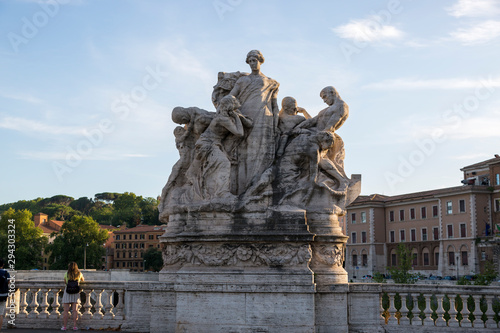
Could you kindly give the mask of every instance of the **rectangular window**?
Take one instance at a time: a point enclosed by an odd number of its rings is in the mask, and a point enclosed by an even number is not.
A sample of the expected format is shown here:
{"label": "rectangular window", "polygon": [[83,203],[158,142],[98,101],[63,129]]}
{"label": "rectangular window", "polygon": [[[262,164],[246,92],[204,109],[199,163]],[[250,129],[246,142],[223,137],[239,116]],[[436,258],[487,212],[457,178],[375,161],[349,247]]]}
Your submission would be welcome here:
{"label": "rectangular window", "polygon": [[495,199],[495,210],[496,212],[500,212],[500,199]]}
{"label": "rectangular window", "polygon": [[400,230],[400,242],[404,242],[405,240],[405,230]]}
{"label": "rectangular window", "polygon": [[459,200],[459,210],[461,213],[466,212],[465,201],[466,200],[461,199],[463,200]]}
{"label": "rectangular window", "polygon": [[154,235],[149,235],[149,240],[153,240],[154,239]]}
{"label": "rectangular window", "polygon": [[468,252],[466,251],[462,251],[461,254],[462,265],[468,265]]}
{"label": "rectangular window", "polygon": [[356,213],[352,213],[351,216],[351,223],[354,224],[356,223]]}
{"label": "rectangular window", "polygon": [[422,219],[426,219],[427,217],[426,207],[421,207],[421,217]]}
{"label": "rectangular window", "polygon": [[116,235],[116,240],[120,240],[120,235]]}
{"label": "rectangular window", "polygon": [[397,266],[397,258],[395,253],[391,254],[391,266]]}
{"label": "rectangular window", "polygon": [[427,230],[426,228],[422,228],[421,232],[422,234],[422,241],[427,241]]}
{"label": "rectangular window", "polygon": [[390,211],[389,214],[389,220],[390,222],[394,222],[394,211]]}
{"label": "rectangular window", "polygon": [[393,243],[395,242],[395,231],[390,231],[390,242]]}
{"label": "rectangular window", "polygon": [[368,261],[367,254],[362,254],[362,266],[366,266],[368,265]]}
{"label": "rectangular window", "polygon": [[413,253],[412,255],[413,257],[412,266],[417,266],[418,264],[418,257],[417,253]]}
{"label": "rectangular window", "polygon": [[432,209],[434,219],[436,217],[438,217],[438,206],[433,206]]}
{"label": "rectangular window", "polygon": [[356,244],[357,242],[356,232],[352,232],[351,237],[351,242],[352,244]]}
{"label": "rectangular window", "polygon": [[449,224],[451,225],[447,225],[447,238],[453,238],[453,225]]}
{"label": "rectangular window", "polygon": [[448,254],[449,258],[448,257],[449,261],[449,265],[455,265],[455,253],[453,252],[449,252]]}
{"label": "rectangular window", "polygon": [[433,230],[433,240],[439,240],[439,229],[438,227],[434,227]]}
{"label": "rectangular window", "polygon": [[404,221],[405,217],[404,210],[400,210],[399,213],[399,219],[400,221]]}
{"label": "rectangular window", "polygon": [[367,222],[366,217],[366,212],[361,212],[361,223],[365,223]]}
{"label": "rectangular window", "polygon": [[495,179],[496,177],[496,185],[500,185],[500,174],[496,174]]}
{"label": "rectangular window", "polygon": [[411,241],[414,242],[416,241],[416,229],[411,229],[410,231]]}
{"label": "rectangular window", "polygon": [[416,213],[414,208],[410,208],[410,219],[414,220],[415,218],[416,220]]}
{"label": "rectangular window", "polygon": [[460,224],[460,237],[465,238],[466,236],[466,224],[464,223],[462,224]]}
{"label": "rectangular window", "polygon": [[117,252],[117,258],[120,258],[120,254],[121,253]]}
{"label": "rectangular window", "polygon": [[439,264],[439,252],[435,252],[437,253],[434,253],[435,266],[438,266]]}
{"label": "rectangular window", "polygon": [[140,239],[145,239],[145,235],[143,234],[141,234],[140,237]]}
{"label": "rectangular window", "polygon": [[362,231],[362,243],[366,243],[367,241],[366,232],[364,231]]}
{"label": "rectangular window", "polygon": [[353,266],[357,266],[357,265],[358,259],[357,261],[357,256],[358,255],[354,254],[352,256],[352,264]]}
{"label": "rectangular window", "polygon": [[134,239],[137,239],[138,237],[138,235],[136,233]]}
{"label": "rectangular window", "polygon": [[118,249],[120,248],[120,244],[115,244],[115,248]]}
{"label": "rectangular window", "polygon": [[429,264],[429,253],[423,253],[423,264],[424,266],[428,266]]}
{"label": "rectangular window", "polygon": [[447,210],[447,214],[449,215],[453,213],[452,201],[448,201],[446,204]]}

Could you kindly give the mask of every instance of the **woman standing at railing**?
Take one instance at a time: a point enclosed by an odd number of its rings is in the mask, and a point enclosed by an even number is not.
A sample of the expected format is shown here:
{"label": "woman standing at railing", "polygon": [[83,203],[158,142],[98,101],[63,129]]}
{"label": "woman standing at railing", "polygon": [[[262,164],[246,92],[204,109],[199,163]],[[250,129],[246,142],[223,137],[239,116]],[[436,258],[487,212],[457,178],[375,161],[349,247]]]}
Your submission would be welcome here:
{"label": "woman standing at railing", "polygon": [[76,262],[71,262],[68,266],[68,271],[65,273],[64,278],[66,285],[63,296],[62,301],[64,307],[63,320],[63,326],[60,330],[67,330],[67,324],[70,304],[72,306],[73,326],[73,330],[78,330],[76,324],[78,316],[77,313],[77,306],[80,301],[80,290],[79,283],[85,280],[82,274],[79,270]]}

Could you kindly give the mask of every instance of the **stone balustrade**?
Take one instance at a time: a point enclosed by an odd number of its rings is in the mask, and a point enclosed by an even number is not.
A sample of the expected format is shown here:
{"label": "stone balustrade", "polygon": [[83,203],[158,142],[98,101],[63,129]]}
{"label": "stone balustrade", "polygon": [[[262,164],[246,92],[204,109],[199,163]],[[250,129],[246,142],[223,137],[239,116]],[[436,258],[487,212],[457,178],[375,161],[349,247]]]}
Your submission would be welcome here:
{"label": "stone balustrade", "polygon": [[[499,332],[500,290],[496,287],[433,285],[409,285],[362,283],[353,283],[332,288],[315,291],[324,298],[328,293],[347,298],[347,326],[350,332]],[[79,309],[79,327],[95,330],[117,330],[133,332],[166,332],[155,322],[154,317],[169,314],[169,305],[160,300],[168,299],[176,287],[172,283],[140,281],[115,282],[107,281],[82,282],[81,303]],[[15,327],[59,329],[62,324],[63,307],[61,303],[64,283],[56,281],[16,281],[16,292],[9,306],[15,314]],[[4,322],[4,328],[12,318],[9,307]],[[337,311],[332,303],[328,311]]]}

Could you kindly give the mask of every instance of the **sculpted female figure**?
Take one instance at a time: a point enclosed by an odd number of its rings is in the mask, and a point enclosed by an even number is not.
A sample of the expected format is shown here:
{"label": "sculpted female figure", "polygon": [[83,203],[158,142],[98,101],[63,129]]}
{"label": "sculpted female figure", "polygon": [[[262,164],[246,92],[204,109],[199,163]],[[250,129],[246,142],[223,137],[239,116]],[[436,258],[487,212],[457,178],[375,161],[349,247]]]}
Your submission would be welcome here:
{"label": "sculpted female figure", "polygon": [[240,105],[234,96],[229,95],[221,99],[215,117],[210,124],[197,141],[195,145],[195,159],[187,172],[187,176],[192,186],[191,199],[199,200],[226,199],[233,196],[230,192],[230,180],[231,164],[223,145],[223,140],[231,134],[237,137],[244,137],[244,127],[252,127],[252,121],[240,113],[238,109]]}
{"label": "sculpted female figure", "polygon": [[247,136],[238,149],[238,159],[239,163],[236,176],[237,181],[237,194],[243,193],[251,184],[257,182],[266,169],[272,165],[276,149],[275,144],[279,110],[277,102],[277,95],[279,86],[278,82],[264,75],[260,71],[260,66],[264,62],[264,58],[261,52],[257,50],[253,50],[248,53],[246,61],[250,66],[252,72],[248,75],[240,77],[236,82],[230,94],[238,99],[241,105],[240,110],[242,114],[250,118],[253,122],[253,128],[249,131]]}

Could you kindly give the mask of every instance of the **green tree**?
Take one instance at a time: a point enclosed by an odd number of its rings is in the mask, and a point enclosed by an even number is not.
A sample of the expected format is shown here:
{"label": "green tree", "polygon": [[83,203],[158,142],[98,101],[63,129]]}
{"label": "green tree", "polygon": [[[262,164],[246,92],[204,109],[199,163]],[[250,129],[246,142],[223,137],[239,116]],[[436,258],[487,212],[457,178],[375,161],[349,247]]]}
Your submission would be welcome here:
{"label": "green tree", "polygon": [[78,199],[73,201],[68,205],[73,209],[76,210],[86,215],[89,215],[90,211],[93,207],[94,206],[94,202],[93,200],[88,198],[89,197],[82,197]]}
{"label": "green tree", "polygon": [[485,269],[483,273],[476,275],[476,278],[474,282],[474,285],[489,285],[496,279],[497,275],[497,274],[494,263],[490,260],[489,260],[485,262]]}
{"label": "green tree", "polygon": [[[10,260],[5,262],[6,267],[10,268],[11,263],[17,270],[24,269],[42,268],[42,252],[48,241],[40,228],[35,227],[31,212],[27,210],[21,210],[17,211],[11,208],[2,214],[0,221],[0,243],[1,257]],[[15,247],[9,246],[10,245],[15,245]]]}
{"label": "green tree", "polygon": [[103,245],[108,237],[107,231],[100,229],[98,223],[89,217],[83,216],[74,216],[71,220],[64,223],[59,233],[55,233],[54,243],[47,245],[47,250],[51,252],[50,259],[51,269],[66,269],[69,262],[75,261],[80,268],[84,268],[84,257],[86,253],[86,268],[100,268],[102,263],[102,258],[105,253]]}
{"label": "green tree", "polygon": [[52,203],[41,209],[41,211],[49,216],[49,219],[59,220],[63,221],[70,220],[73,216],[78,215],[79,215],[79,212],[74,210],[74,209],[69,206],[60,204],[58,204]]}
{"label": "green tree", "polygon": [[142,196],[137,196],[133,193],[125,192],[116,199],[114,201],[113,205],[114,213],[112,225],[119,225],[126,224],[130,228],[136,226],[142,222],[142,212],[140,206],[142,200]]}
{"label": "green tree", "polygon": [[417,280],[417,275],[410,272],[412,266],[413,256],[410,249],[404,244],[400,243],[396,250],[397,262],[397,266],[389,268],[388,271],[395,283],[399,283],[408,284],[413,283]]}
{"label": "green tree", "polygon": [[156,272],[160,271],[163,267],[163,260],[161,251],[156,248],[152,247],[146,251],[144,255],[145,265],[145,270],[152,270]]}
{"label": "green tree", "polygon": [[157,199],[149,197],[145,197],[147,198],[142,198],[142,199],[139,204],[141,210],[142,218],[142,222],[143,224],[152,225],[156,225],[160,224],[159,221],[159,216],[158,205],[159,203]]}

